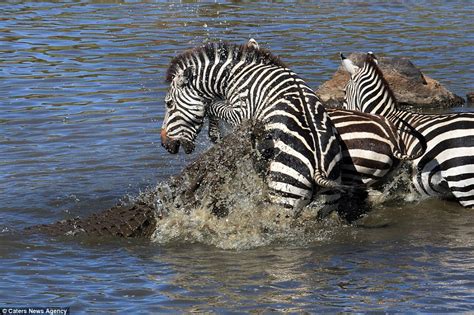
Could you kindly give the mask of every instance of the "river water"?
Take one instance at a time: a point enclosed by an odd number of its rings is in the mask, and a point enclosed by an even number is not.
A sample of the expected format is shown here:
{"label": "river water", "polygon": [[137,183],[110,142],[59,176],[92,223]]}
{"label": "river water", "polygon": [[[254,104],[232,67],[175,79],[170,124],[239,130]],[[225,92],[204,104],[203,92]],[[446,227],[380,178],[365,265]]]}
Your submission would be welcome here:
{"label": "river water", "polygon": [[375,311],[474,312],[474,214],[452,202],[435,200],[388,204],[375,209],[368,218],[382,227],[370,228],[322,224],[310,239],[298,239],[298,234],[261,243],[251,243],[244,232],[232,238],[236,243],[223,245],[211,235],[203,239],[192,233],[165,241],[35,237],[14,233],[30,225],[86,215],[108,207],[168,178],[211,144],[202,135],[195,154],[189,156],[168,154],[159,144],[159,130],[164,111],[165,75],[170,59],[184,49],[217,39],[241,43],[252,37],[271,50],[315,88],[330,78],[339,65],[338,52],[370,51],[379,55],[406,56],[425,72],[461,96],[473,90],[474,28],[470,17],[474,10],[472,2],[437,2],[399,1],[395,3],[324,2],[319,4],[289,3],[256,4],[237,1],[224,4],[169,3],[105,1],[81,2],[1,2],[0,28],[0,253],[1,271],[0,306],[69,306],[72,312],[240,312],[300,312]]}

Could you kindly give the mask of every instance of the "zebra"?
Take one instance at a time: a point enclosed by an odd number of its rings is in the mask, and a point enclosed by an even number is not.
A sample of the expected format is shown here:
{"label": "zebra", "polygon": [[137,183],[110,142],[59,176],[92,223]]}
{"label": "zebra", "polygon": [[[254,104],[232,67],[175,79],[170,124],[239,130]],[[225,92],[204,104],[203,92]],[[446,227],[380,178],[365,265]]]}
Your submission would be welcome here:
{"label": "zebra", "polygon": [[[423,145],[416,151],[411,149],[411,154],[406,153],[407,150],[403,141],[399,136],[403,135],[407,138],[403,131],[398,130],[385,118],[355,111],[325,108],[338,132],[343,150],[344,159],[342,163],[342,184],[347,185],[355,184],[370,187],[380,182],[398,165],[399,161],[410,160],[420,157],[424,149]],[[241,123],[240,117],[236,116],[229,103],[221,100],[211,104],[208,111],[209,124],[208,133],[211,142],[216,142],[220,139],[219,118],[231,125],[235,126]],[[246,45],[259,49],[259,43],[251,37]],[[410,135],[410,130],[404,130],[408,132],[408,137],[416,135]]]}
{"label": "zebra", "polygon": [[[400,132],[393,124],[383,117],[355,111],[332,108],[325,108],[337,130],[342,149],[341,174],[341,182],[343,186],[354,187],[344,193],[344,203],[340,202],[337,207],[338,214],[348,222],[352,222],[368,211],[370,207],[367,203],[368,190],[372,188],[378,189],[386,184],[394,170],[404,161],[416,159],[425,152],[421,149],[411,155],[407,154],[407,149],[401,137]],[[221,137],[219,123],[220,119],[234,127],[242,122],[234,117],[229,104],[225,101],[217,101],[210,105],[208,112],[209,124],[209,137],[212,142],[217,142]],[[320,218],[327,216],[334,209],[331,208],[321,211]]]}
{"label": "zebra", "polygon": [[[352,75],[345,88],[345,96],[343,108],[384,116],[399,128],[414,128],[424,140],[426,148],[424,154],[412,161],[412,180],[415,190],[423,196],[427,197],[454,198],[463,206],[467,208],[474,208],[474,112],[443,114],[427,114],[415,113],[399,109],[394,95],[377,64],[377,60],[373,53],[369,52],[362,67],[360,68],[341,54],[341,61],[344,68]],[[418,148],[420,142],[408,144],[413,151]],[[409,141],[414,139],[405,139]]]}
{"label": "zebra", "polygon": [[[399,161],[415,160],[425,152],[421,149],[411,155],[407,153],[407,149],[401,137],[401,132],[389,121],[384,117],[351,110],[332,108],[325,109],[337,130],[342,149],[343,159],[341,163],[341,180],[343,186],[371,187],[382,182],[384,178],[399,165]],[[233,126],[239,125],[242,121],[234,116],[229,104],[225,101],[217,101],[210,105],[207,115],[209,119],[209,137],[212,143],[218,142],[221,137],[219,122],[221,120]]]}
{"label": "zebra", "polygon": [[[340,187],[340,162],[343,158],[336,130],[319,99],[313,91],[300,77],[288,68],[275,56],[267,50],[251,45],[236,45],[219,41],[215,43],[211,42],[180,54],[172,60],[167,72],[167,82],[171,83],[165,101],[167,107],[161,131],[162,146],[172,153],[177,153],[181,145],[186,153],[191,153],[194,149],[194,141],[203,124],[203,120],[212,102],[221,99],[226,100],[232,105],[228,108],[237,119],[253,119],[263,122],[266,130],[266,145],[271,144],[273,153],[269,160],[267,182],[270,202],[277,204],[289,209],[300,209],[311,201],[315,188],[323,193],[330,188]],[[327,193],[327,205],[336,204],[340,193]]]}

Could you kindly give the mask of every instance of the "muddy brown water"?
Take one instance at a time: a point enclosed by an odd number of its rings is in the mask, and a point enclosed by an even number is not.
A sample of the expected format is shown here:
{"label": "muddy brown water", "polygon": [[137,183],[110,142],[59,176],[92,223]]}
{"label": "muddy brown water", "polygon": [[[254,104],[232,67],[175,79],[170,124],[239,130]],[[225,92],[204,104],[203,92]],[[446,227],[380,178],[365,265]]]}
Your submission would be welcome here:
{"label": "muddy brown water", "polygon": [[[245,206],[252,196],[231,196],[242,211],[226,220],[217,220],[202,209],[191,216],[176,212],[156,234],[153,241],[86,238],[73,239],[11,233],[31,225],[91,214],[165,181],[211,144],[203,136],[199,138],[196,153],[190,156],[168,154],[159,145],[159,130],[164,111],[165,74],[170,58],[185,49],[216,38],[240,43],[252,36],[280,57],[315,88],[329,78],[338,66],[338,53],[370,50],[380,55],[407,56],[424,71],[462,97],[473,88],[473,27],[469,17],[473,7],[470,1],[442,3],[404,1],[393,4],[347,2],[312,4],[265,4],[235,2],[217,4],[92,1],[64,3],[50,2],[2,3],[0,22],[0,252],[1,272],[0,307],[25,306],[70,306],[72,312],[238,312],[337,312],[341,311],[428,312],[473,312],[474,305],[474,214],[452,202],[436,200],[393,201],[377,207],[367,219],[372,228],[342,226],[333,222],[271,229],[270,209],[253,209]],[[238,179],[246,183],[256,183],[244,173]],[[457,108],[452,111],[473,110],[469,108]]]}

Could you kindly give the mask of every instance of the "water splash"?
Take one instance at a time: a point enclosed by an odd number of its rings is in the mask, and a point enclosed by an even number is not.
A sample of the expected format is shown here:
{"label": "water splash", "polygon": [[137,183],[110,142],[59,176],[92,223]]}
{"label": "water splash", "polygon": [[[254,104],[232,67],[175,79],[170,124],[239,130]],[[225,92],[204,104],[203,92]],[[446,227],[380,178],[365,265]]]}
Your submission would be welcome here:
{"label": "water splash", "polygon": [[[242,126],[225,137],[223,141],[202,154],[192,163],[185,167],[182,173],[141,193],[133,202],[140,202],[151,206],[155,209],[158,220],[156,229],[152,236],[152,241],[163,244],[178,242],[207,244],[226,249],[245,249],[268,245],[277,242],[300,244],[328,239],[343,225],[336,214],[322,222],[318,220],[318,211],[323,208],[323,198],[318,198],[302,210],[298,217],[294,217],[286,209],[266,203],[267,187],[261,175],[256,171],[255,164],[256,154],[252,147],[252,134],[255,130],[253,126]],[[369,202],[373,208],[382,208],[384,203],[404,201],[410,189],[410,171],[408,166],[403,166],[375,193],[369,194]],[[353,198],[358,197],[349,195],[348,200],[349,208]],[[378,225],[376,221],[370,225]]]}
{"label": "water splash", "polygon": [[[259,127],[249,121],[230,133],[220,142],[202,154],[193,162],[187,165],[180,174],[143,192],[131,202],[152,205],[158,218],[157,227],[151,239],[159,243],[182,242],[191,243],[196,242],[228,249],[244,249],[267,245],[276,242],[291,242],[303,243],[327,238],[330,229],[322,228],[322,223],[317,220],[318,210],[322,208],[323,200],[318,199],[308,206],[295,218],[288,210],[266,202],[267,186],[255,165],[258,155],[253,148],[253,138],[259,136]],[[335,219],[333,226],[340,226]],[[324,226],[332,220],[325,221]]]}
{"label": "water splash", "polygon": [[417,200],[421,200],[422,196],[414,189],[412,181],[412,168],[413,166],[411,161],[406,161],[391,174],[386,178],[383,185],[381,185],[380,189],[374,190],[369,190],[368,202],[374,207],[380,206],[387,203],[400,202],[413,202]]}
{"label": "water splash", "polygon": [[[298,217],[294,218],[288,215],[288,210],[272,205],[267,204],[264,199],[266,186],[260,175],[255,171],[251,160],[244,158],[239,160],[235,166],[236,171],[230,171],[225,168],[219,170],[211,176],[219,181],[218,185],[202,185],[193,192],[193,197],[182,193],[182,188],[190,185],[190,178],[186,179],[187,183],[178,187],[172,180],[158,185],[140,194],[137,199],[148,204],[153,204],[160,218],[158,222],[156,231],[152,237],[152,241],[163,244],[179,242],[207,244],[226,249],[245,249],[268,245],[277,242],[305,243],[317,240],[327,239],[331,233],[331,229],[321,228],[324,224],[327,228],[329,220],[323,224],[317,221],[317,213],[322,201],[318,200],[306,207]],[[334,219],[334,226],[338,226],[338,220]]]}

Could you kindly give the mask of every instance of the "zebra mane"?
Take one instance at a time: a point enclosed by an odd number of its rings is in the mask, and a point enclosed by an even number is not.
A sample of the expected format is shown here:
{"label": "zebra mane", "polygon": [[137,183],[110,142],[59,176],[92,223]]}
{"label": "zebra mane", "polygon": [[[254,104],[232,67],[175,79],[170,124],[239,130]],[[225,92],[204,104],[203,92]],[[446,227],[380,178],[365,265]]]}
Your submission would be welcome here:
{"label": "zebra mane", "polygon": [[211,60],[215,59],[216,51],[220,56],[220,60],[224,60],[228,58],[229,54],[233,54],[233,61],[238,62],[244,59],[248,62],[252,62],[264,64],[272,64],[277,66],[286,68],[286,65],[276,56],[272,54],[269,50],[262,48],[255,49],[257,48],[246,44],[238,45],[221,41],[216,42],[210,42],[203,45],[188,50],[173,58],[167,71],[166,78],[166,82],[171,82],[178,70],[183,69],[191,58],[198,58],[203,55],[206,55]]}
{"label": "zebra mane", "polygon": [[365,62],[366,64],[373,68],[377,75],[388,92],[389,96],[393,101],[395,108],[398,108],[398,102],[395,96],[393,91],[389,85],[377,63],[375,59],[374,58],[373,54],[369,53],[366,55]]}

